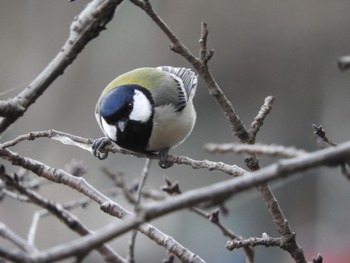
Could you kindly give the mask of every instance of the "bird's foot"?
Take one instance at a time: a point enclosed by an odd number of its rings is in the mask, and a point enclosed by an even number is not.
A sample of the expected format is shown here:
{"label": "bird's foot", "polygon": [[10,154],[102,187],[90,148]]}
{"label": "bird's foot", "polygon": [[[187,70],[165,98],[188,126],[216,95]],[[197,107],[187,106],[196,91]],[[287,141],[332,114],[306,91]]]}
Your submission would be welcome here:
{"label": "bird's foot", "polygon": [[172,167],[174,163],[168,160],[168,155],[169,157],[168,151],[169,153],[169,148],[168,148],[161,150],[158,154],[159,158],[159,162],[158,162],[160,167],[164,169],[166,169]]}
{"label": "bird's foot", "polygon": [[112,144],[112,141],[106,137],[100,137],[102,138],[95,139],[92,144],[93,155],[99,159],[102,160],[106,159],[108,156],[108,149],[107,151],[106,147]]}

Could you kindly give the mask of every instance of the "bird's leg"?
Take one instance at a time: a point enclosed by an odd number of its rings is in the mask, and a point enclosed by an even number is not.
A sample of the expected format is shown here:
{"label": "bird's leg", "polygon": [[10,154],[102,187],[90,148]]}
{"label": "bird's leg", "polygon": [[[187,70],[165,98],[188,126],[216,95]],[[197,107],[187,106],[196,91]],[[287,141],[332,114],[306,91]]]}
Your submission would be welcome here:
{"label": "bird's leg", "polygon": [[106,149],[106,147],[112,144],[112,142],[109,138],[105,137],[100,137],[102,138],[95,139],[92,144],[93,155],[99,159],[102,160],[107,158],[108,156],[108,152]]}
{"label": "bird's leg", "polygon": [[159,160],[159,166],[164,169],[166,169],[172,167],[174,163],[168,160],[168,156],[169,148],[166,148],[158,152]]}

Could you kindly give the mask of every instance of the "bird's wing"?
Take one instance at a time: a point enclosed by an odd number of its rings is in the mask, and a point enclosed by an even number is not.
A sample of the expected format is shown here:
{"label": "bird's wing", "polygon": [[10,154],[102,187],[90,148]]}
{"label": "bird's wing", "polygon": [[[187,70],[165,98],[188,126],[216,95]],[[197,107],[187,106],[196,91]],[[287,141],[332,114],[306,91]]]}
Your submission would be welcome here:
{"label": "bird's wing", "polygon": [[156,68],[162,71],[168,73],[172,79],[172,80],[175,85],[172,85],[173,90],[175,91],[177,96],[176,101],[174,104],[177,111],[181,111],[187,104],[188,100],[193,98],[196,90],[198,79],[196,74],[192,70],[185,68],[178,68],[167,66],[161,66]]}

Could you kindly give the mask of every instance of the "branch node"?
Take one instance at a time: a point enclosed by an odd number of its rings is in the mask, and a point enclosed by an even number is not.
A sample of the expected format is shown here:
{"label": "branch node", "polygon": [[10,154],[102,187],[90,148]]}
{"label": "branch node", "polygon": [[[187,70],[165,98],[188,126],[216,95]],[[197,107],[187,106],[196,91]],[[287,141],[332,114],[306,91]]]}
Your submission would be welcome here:
{"label": "branch node", "polygon": [[107,201],[105,202],[100,205],[100,209],[104,212],[108,214],[110,214],[113,212],[110,210],[113,210],[114,206],[113,202]]}
{"label": "branch node", "polygon": [[199,57],[203,64],[207,65],[207,64],[214,54],[214,50],[212,49],[208,51],[207,50],[207,38],[209,33],[207,25],[207,23],[203,21],[201,24],[201,32],[199,41],[200,49],[199,53]]}
{"label": "branch node", "polygon": [[219,215],[219,210],[217,209],[213,211],[212,211],[209,216],[209,221],[215,224],[219,223],[220,220]]}
{"label": "branch node", "polygon": [[166,176],[165,179],[166,185],[161,187],[161,190],[172,196],[178,195],[182,193],[181,192],[178,182],[174,182],[174,183],[170,181]]}
{"label": "branch node", "polygon": [[324,128],[320,125],[318,126],[314,124],[312,124],[312,126],[314,130],[314,135],[315,133],[318,137],[331,146],[337,146],[337,144],[333,142],[326,136],[326,132]]}
{"label": "branch node", "polygon": [[246,165],[251,171],[255,171],[259,170],[259,163],[256,157],[251,155],[250,155],[246,157],[245,158],[244,160]]}

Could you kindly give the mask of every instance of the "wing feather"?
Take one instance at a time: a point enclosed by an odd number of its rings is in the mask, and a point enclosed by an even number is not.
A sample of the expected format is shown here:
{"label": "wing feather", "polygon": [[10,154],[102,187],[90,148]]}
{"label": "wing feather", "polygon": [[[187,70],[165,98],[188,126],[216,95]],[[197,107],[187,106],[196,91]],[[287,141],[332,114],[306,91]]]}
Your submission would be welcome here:
{"label": "wing feather", "polygon": [[189,99],[192,99],[195,93],[198,81],[197,75],[190,69],[186,68],[173,67],[167,66],[161,66],[156,68],[162,71],[169,73],[175,82],[176,82],[178,94],[178,100],[175,106],[177,111],[180,111],[185,108]]}

